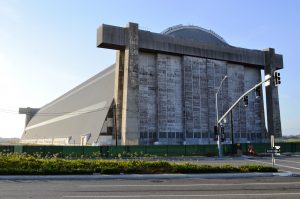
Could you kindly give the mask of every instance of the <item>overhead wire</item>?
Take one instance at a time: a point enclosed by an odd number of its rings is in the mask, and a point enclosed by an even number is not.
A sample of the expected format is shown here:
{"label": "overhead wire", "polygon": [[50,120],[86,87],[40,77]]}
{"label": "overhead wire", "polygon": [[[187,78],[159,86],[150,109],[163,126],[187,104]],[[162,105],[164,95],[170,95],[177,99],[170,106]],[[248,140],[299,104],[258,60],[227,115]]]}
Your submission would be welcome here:
{"label": "overhead wire", "polygon": [[[90,113],[101,111],[105,110],[110,108],[112,106],[108,106],[100,108],[91,110],[79,111],[60,112],[38,112],[32,115],[35,116],[55,116],[70,115],[74,115]],[[0,113],[15,114],[21,114],[18,112],[13,110],[0,108]],[[139,113],[139,111],[135,111],[126,109],[128,112],[135,113]],[[125,108],[121,109],[124,110],[124,109]]]}
{"label": "overhead wire", "polygon": [[[110,106],[105,106],[107,107],[104,107],[96,109],[82,111],[78,111],[62,112],[38,112],[32,115],[37,116],[52,116],[69,115],[75,115],[89,113],[95,112],[102,111],[106,109],[110,108]],[[19,114],[19,112],[11,110],[5,109],[0,108],[0,113],[18,114]]]}

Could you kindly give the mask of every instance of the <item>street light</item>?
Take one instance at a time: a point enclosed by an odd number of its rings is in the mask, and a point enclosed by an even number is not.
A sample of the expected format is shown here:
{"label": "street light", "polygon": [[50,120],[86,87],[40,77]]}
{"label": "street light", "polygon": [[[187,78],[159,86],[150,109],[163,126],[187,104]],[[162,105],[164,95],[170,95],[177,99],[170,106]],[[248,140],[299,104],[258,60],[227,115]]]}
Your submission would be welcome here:
{"label": "street light", "polygon": [[[220,84],[216,93],[216,99],[215,101],[216,105],[215,103],[216,107],[216,124],[217,128],[219,129],[218,127],[219,127],[218,122],[219,121],[218,114],[218,94],[225,79],[229,78],[227,77],[229,76],[225,75]],[[218,131],[218,142],[217,140],[218,148],[218,155],[220,159],[222,156],[221,142],[220,137],[219,130]]]}

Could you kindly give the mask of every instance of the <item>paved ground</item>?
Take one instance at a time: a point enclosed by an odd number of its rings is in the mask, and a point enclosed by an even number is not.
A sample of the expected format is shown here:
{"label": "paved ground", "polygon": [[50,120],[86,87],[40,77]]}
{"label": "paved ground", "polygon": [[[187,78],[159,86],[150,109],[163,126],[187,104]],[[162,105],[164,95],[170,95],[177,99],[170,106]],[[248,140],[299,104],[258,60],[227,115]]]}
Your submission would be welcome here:
{"label": "paved ground", "polygon": [[0,198],[76,198],[125,198],[129,199],[134,198],[143,198],[147,199],[154,198],[179,199],[187,198],[191,199],[196,198],[218,198],[227,199],[260,198],[264,199],[268,198],[277,199],[300,198],[300,178],[296,177],[272,177],[270,178],[254,178],[232,179],[206,179],[154,180],[101,180],[93,181],[89,180],[75,181],[0,181]]}
{"label": "paved ground", "polygon": [[[228,164],[234,165],[253,164],[261,164],[265,165],[272,166],[272,162],[271,157],[247,157],[243,156],[245,157],[235,158],[230,158],[226,157],[221,159],[213,158],[191,158],[183,160],[177,159],[178,158],[171,159],[171,161],[178,162],[186,161],[198,164],[207,164],[211,165]],[[279,168],[280,171],[291,172],[300,175],[300,156],[276,156],[275,159],[275,167]]]}
{"label": "paved ground", "polygon": [[[288,177],[262,177],[240,178],[227,177],[224,179],[217,178],[185,179],[165,179],[139,180],[130,179],[85,180],[26,180],[0,180],[0,198],[94,198],[167,198],[223,198],[227,199],[244,198],[279,198],[296,198],[300,198],[300,161],[300,156],[294,156],[290,157],[286,156],[284,157],[277,157],[276,161],[276,165],[281,171],[292,172],[299,175]],[[173,158],[168,160],[173,162],[187,161],[199,164],[229,164],[238,165],[250,163],[271,165],[271,157],[261,158],[255,158],[243,157],[241,158],[226,158],[222,159],[210,158]]]}

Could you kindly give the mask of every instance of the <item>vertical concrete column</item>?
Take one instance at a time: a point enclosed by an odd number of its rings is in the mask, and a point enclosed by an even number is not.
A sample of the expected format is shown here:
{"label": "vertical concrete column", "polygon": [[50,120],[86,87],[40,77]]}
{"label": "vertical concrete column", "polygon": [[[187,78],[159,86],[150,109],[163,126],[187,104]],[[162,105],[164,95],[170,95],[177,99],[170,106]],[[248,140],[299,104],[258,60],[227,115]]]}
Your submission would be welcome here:
{"label": "vertical concrete column", "polygon": [[[266,87],[266,97],[267,115],[268,127],[268,131],[270,135],[274,135],[277,138],[282,137],[281,124],[280,114],[279,103],[278,89],[274,84],[273,78],[272,78],[269,86]],[[269,49],[264,49],[265,53],[265,74],[273,76],[275,70],[277,69],[275,63],[275,50],[272,48],[267,48]]]}
{"label": "vertical concrete column", "polygon": [[139,38],[138,31],[138,24],[133,23],[129,23],[127,27],[128,43],[125,49],[124,64],[124,75],[123,92],[122,115],[122,125],[121,129],[122,133],[122,145],[135,145],[139,144],[139,127],[138,122],[139,124],[138,113],[138,96],[139,92],[138,75],[139,48],[138,44]]}
{"label": "vertical concrete column", "polygon": [[114,96],[116,108],[116,123],[115,128],[117,129],[118,139],[121,137],[121,133],[122,113],[122,109],[123,91],[124,71],[124,56],[125,52],[122,50],[117,50],[116,53],[116,58],[115,73]]}

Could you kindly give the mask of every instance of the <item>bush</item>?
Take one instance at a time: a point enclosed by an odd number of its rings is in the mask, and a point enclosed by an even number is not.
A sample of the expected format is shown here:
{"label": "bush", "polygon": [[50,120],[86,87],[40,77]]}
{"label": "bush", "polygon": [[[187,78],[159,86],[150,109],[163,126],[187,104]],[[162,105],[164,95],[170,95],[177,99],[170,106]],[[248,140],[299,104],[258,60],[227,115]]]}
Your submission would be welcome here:
{"label": "bush", "polygon": [[123,160],[103,160],[81,159],[64,159],[52,157],[53,158],[43,158],[26,154],[21,155],[19,154],[0,154],[0,175],[47,175],[62,174],[66,175],[71,174],[91,174],[95,173],[108,174],[118,174],[122,173],[129,174],[149,174],[172,173],[222,173],[245,172],[277,172],[276,168],[259,165],[245,165],[237,167],[230,165],[215,166],[207,165],[200,165],[188,163],[177,164],[161,161]]}
{"label": "bush", "polygon": [[120,174],[122,170],[118,167],[99,167],[101,168],[96,168],[95,171],[96,173],[107,174]]}
{"label": "bush", "polygon": [[271,167],[260,165],[243,165],[238,168],[242,171],[240,172],[277,172],[278,170],[277,168]]}

